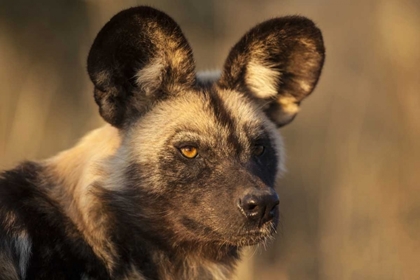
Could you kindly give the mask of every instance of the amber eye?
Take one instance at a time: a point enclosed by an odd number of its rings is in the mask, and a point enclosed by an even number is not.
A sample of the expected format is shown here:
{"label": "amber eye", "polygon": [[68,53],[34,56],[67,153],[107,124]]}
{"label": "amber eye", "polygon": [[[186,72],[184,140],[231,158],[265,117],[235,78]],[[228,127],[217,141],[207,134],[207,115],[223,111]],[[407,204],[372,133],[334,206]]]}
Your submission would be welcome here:
{"label": "amber eye", "polygon": [[265,149],[266,148],[262,145],[258,145],[254,146],[253,150],[253,154],[256,156],[260,156],[264,153]]}
{"label": "amber eye", "polygon": [[198,154],[197,148],[196,148],[192,146],[186,146],[181,148],[180,147],[180,152],[181,152],[183,156],[190,159],[195,158]]}

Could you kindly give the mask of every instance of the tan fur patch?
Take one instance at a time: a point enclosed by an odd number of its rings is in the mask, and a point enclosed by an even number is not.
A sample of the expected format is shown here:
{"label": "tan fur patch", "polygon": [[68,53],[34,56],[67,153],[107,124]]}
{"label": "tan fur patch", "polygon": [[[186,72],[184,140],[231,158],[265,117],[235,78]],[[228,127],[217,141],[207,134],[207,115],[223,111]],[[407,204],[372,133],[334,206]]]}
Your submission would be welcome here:
{"label": "tan fur patch", "polygon": [[96,75],[96,81],[98,84],[102,84],[106,82],[106,81],[110,79],[110,73],[108,71],[104,70],[100,72]]}
{"label": "tan fur patch", "polygon": [[277,89],[277,84],[280,77],[281,72],[272,69],[269,65],[265,65],[258,61],[250,61],[247,66],[245,80],[248,86],[252,91],[255,96],[259,98],[269,98],[274,97],[278,94]]}
{"label": "tan fur patch", "polygon": [[15,267],[11,262],[12,256],[10,256],[5,252],[0,252],[0,271],[2,279],[12,280],[19,279],[18,273]]}
{"label": "tan fur patch", "polygon": [[58,187],[50,191],[50,196],[60,203],[66,213],[81,231],[97,255],[101,257],[108,265],[110,270],[112,270],[112,258],[114,251],[105,232],[106,220],[106,215],[95,215],[100,204],[91,192],[92,184],[104,176],[101,167],[102,162],[115,153],[120,144],[121,140],[118,130],[110,125],[107,125],[99,129],[93,131],[81,140],[80,143],[73,148],[63,152],[45,162],[50,176],[53,179],[61,180]]}
{"label": "tan fur patch", "polygon": [[295,114],[299,111],[299,107],[297,103],[296,104],[297,99],[291,96],[287,97],[283,96],[279,98],[278,99],[278,103],[281,104],[282,108],[282,111],[287,114],[291,114],[289,115]]}
{"label": "tan fur patch", "polygon": [[312,89],[312,85],[306,81],[299,81],[299,84],[301,88],[304,92],[310,92]]}
{"label": "tan fur patch", "polygon": [[281,110],[276,111],[274,115],[273,113],[271,116],[276,122],[281,124],[285,124],[291,121],[296,114],[297,114],[299,110],[299,106],[296,102],[295,98],[291,96],[280,96],[277,101],[280,105],[281,106]]}
{"label": "tan fur patch", "polygon": [[5,214],[5,219],[3,221],[4,228],[13,228],[17,218],[15,214],[16,213],[14,213],[10,211]]}

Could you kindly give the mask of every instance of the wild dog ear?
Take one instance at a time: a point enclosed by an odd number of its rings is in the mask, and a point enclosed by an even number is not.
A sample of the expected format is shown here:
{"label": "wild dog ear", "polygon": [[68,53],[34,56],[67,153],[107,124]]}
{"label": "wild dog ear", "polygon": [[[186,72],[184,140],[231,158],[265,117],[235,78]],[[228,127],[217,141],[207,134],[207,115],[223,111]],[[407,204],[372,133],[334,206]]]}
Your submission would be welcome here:
{"label": "wild dog ear", "polygon": [[191,49],[180,28],[172,18],[162,12],[149,7],[142,6],[128,9],[117,14],[106,24],[98,34],[91,48],[88,58],[88,73],[95,87],[94,92],[95,100],[98,105],[101,116],[108,122],[117,127],[121,127],[134,118],[145,113],[157,100],[164,98],[167,93],[175,93],[181,90],[192,86],[195,82],[195,67]]}
{"label": "wild dog ear", "polygon": [[324,60],[325,51],[321,32],[310,19],[298,16],[289,16],[266,21],[258,25],[245,34],[241,39],[232,49],[225,63],[221,78],[218,83],[221,88],[231,89],[248,92],[264,109],[269,118],[279,126],[283,126],[293,120],[298,111],[300,102],[313,91],[320,75]]}

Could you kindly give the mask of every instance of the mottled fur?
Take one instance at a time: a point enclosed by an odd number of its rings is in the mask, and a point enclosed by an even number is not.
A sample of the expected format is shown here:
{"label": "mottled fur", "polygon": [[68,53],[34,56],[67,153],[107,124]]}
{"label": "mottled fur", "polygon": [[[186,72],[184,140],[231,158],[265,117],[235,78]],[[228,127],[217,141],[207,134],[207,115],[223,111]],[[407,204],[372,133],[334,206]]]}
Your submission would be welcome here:
{"label": "mottled fur", "polygon": [[[99,33],[92,46],[88,59],[88,72],[95,87],[94,94],[101,115],[109,124],[88,134],[73,148],[44,161],[23,163],[14,169],[0,173],[0,279],[230,279],[242,247],[263,242],[274,234],[278,218],[278,197],[274,190],[275,179],[282,173],[284,157],[281,138],[276,128],[293,120],[303,98],[312,92],[320,74],[324,58],[324,49],[320,32],[310,20],[302,17],[286,17],[269,20],[250,30],[231,51],[222,71],[197,76],[191,50],[177,23],[165,14],[149,7],[137,7],[123,11],[112,18]],[[198,153],[193,159],[181,154],[184,147],[196,149]]]}

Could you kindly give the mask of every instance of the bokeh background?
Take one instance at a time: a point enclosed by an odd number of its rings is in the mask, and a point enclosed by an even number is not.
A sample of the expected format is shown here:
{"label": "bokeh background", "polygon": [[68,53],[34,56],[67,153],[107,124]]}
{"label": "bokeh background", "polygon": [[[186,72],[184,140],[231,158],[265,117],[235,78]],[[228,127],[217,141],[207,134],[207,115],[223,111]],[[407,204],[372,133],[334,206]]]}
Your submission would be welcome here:
{"label": "bokeh background", "polygon": [[420,4],[419,0],[347,1],[321,0],[259,0],[209,0],[104,1],[0,0],[0,169],[10,168],[23,159],[42,159],[69,147],[88,131],[103,124],[92,97],[92,87],[86,72],[86,59],[89,48],[97,32],[110,17],[122,9],[141,4],[148,4],[165,11],[179,23],[193,48],[198,67],[202,70],[220,68],[230,48],[252,26],[271,17],[292,14],[304,15],[314,20],[322,30],[327,50],[327,57],[322,76],[316,90],[303,104],[301,112],[292,124],[282,129],[288,153],[288,172],[279,183],[278,191],[281,199],[282,225],[276,239],[267,246],[248,250],[239,268],[237,279],[248,280],[324,279],[328,280],[355,279],[420,279]]}

